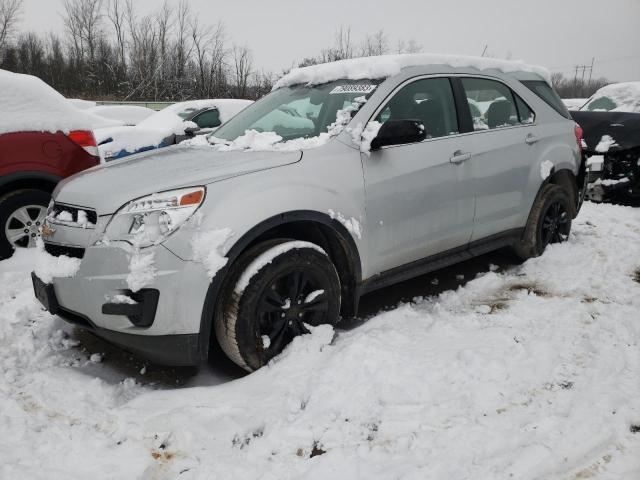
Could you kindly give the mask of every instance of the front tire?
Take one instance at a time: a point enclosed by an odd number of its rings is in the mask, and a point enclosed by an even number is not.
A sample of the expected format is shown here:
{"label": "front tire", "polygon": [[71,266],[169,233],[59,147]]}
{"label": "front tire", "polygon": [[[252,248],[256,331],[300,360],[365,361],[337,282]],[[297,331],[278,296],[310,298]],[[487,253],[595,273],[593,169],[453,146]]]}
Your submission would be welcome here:
{"label": "front tire", "polygon": [[221,292],[221,298],[216,309],[215,326],[216,336],[221,347],[228,357],[238,365],[248,371],[257,370],[276,356],[298,335],[309,333],[308,327],[323,324],[336,324],[339,319],[341,296],[340,280],[335,267],[325,252],[315,244],[278,238],[253,247],[232,266]]}
{"label": "front tire", "polygon": [[553,184],[547,184],[543,188],[534,202],[523,236],[514,246],[515,253],[523,260],[541,255],[549,244],[556,243],[562,243],[568,239],[571,228],[573,210],[570,195],[560,186]]}
{"label": "front tire", "polygon": [[41,190],[31,189],[25,189],[9,193],[0,199],[0,259],[10,258],[16,248],[31,248],[35,246],[36,240],[39,236],[39,230],[46,216],[47,207],[50,200],[50,194]]}

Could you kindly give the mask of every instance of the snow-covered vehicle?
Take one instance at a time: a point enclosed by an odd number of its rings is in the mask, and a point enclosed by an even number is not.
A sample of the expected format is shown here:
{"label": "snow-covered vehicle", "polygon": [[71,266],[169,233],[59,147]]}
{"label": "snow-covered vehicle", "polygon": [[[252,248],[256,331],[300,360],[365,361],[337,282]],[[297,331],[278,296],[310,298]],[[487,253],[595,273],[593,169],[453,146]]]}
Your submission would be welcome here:
{"label": "snow-covered vehicle", "polygon": [[0,203],[0,259],[11,256],[15,248],[27,248],[35,245],[52,191],[60,180],[99,163],[98,153],[92,129],[114,123],[77,108],[61,95],[37,77],[0,70]]}
{"label": "snow-covered vehicle", "polygon": [[87,112],[120,122],[126,126],[131,126],[136,125],[157,112],[154,110],[146,107],[134,105],[98,105],[93,107],[86,109]]}
{"label": "snow-covered vehicle", "polygon": [[586,146],[585,153],[589,158],[589,186],[587,194],[590,199],[597,201],[607,201],[636,204],[640,199],[640,82],[628,82],[609,85],[600,89],[577,111],[571,112],[573,118],[583,129]]}
{"label": "snow-covered vehicle", "polygon": [[[356,313],[362,294],[501,247],[512,246],[522,258],[541,255],[549,244],[565,241],[580,207],[581,132],[549,84],[547,70],[519,63],[482,58],[423,54],[371,57],[294,69],[279,81],[271,93],[239,113],[208,138],[203,136],[160,151],[143,154],[124,162],[111,162],[77,176],[58,187],[47,219],[43,258],[32,277],[36,296],[49,311],[127,349],[163,364],[190,365],[204,361],[216,340],[232,360],[250,372],[268,363],[296,336],[322,324],[333,324]],[[493,98],[483,128],[473,124],[469,98]],[[292,128],[290,108],[307,117]],[[90,216],[97,220],[90,225],[67,220]],[[258,132],[267,122],[271,130]]]}
{"label": "snow-covered vehicle", "polygon": [[195,135],[210,133],[253,102],[249,100],[231,99],[213,99],[209,100],[196,100],[176,103],[148,116],[134,126],[126,126],[101,129],[94,132],[99,146],[101,157],[104,161],[109,161],[146,151],[160,148],[175,144]]}

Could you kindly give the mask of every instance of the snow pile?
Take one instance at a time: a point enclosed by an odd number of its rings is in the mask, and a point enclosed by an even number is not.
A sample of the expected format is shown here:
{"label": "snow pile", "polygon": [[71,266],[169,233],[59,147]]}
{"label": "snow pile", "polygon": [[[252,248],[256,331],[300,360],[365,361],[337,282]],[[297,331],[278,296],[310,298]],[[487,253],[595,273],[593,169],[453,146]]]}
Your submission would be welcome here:
{"label": "snow pile", "polygon": [[[610,100],[616,105],[610,110],[607,108],[602,108],[604,110],[620,112],[640,113],[640,82],[631,82],[617,83],[605,86],[598,90],[580,110],[592,110],[588,107],[592,104],[595,107],[601,103],[603,98]],[[600,110],[600,108],[592,108],[595,111]]]}
{"label": "snow pile", "polygon": [[138,249],[136,247],[129,259],[129,273],[126,278],[126,280],[128,287],[132,292],[136,292],[143,288],[152,284],[155,278],[156,270],[154,263],[154,252],[142,252]]}
{"label": "snow pile", "polygon": [[546,180],[550,175],[554,167],[553,163],[549,160],[545,160],[541,163],[540,168],[540,172],[542,180]]}
{"label": "snow pile", "polygon": [[137,302],[127,295],[121,294],[117,294],[115,295],[107,295],[105,298],[107,302],[115,304],[126,304],[133,305],[137,304]]}
{"label": "snow pile", "polygon": [[227,227],[223,229],[196,233],[192,240],[193,260],[204,265],[207,271],[208,276],[213,279],[218,271],[225,266],[228,260],[225,256],[225,247],[227,242],[233,235],[233,231]]}
{"label": "snow pile", "polygon": [[41,309],[33,298],[22,253],[0,266],[0,370],[0,478],[46,478],[84,479],[131,478],[328,479],[332,478],[403,479],[640,479],[640,354],[640,282],[640,210],[586,203],[567,244],[553,246],[541,257],[502,271],[487,272],[458,289],[383,312],[348,331],[323,326],[296,340],[267,367],[235,381],[219,384],[221,375],[215,366],[207,366],[182,389],[137,375],[139,383],[122,375],[123,367],[105,354],[97,364],[89,358],[102,351],[85,351],[70,327]]}
{"label": "snow pile", "polygon": [[603,135],[600,141],[597,146],[596,145],[595,151],[599,153],[607,153],[611,147],[617,146],[616,142],[611,136],[607,135]]}
{"label": "snow pile", "polygon": [[353,235],[360,239],[362,238],[362,229],[360,223],[357,219],[353,217],[347,218],[340,212],[336,212],[332,209],[328,209],[328,213],[331,219],[334,219],[338,221]]}
{"label": "snow pile", "polygon": [[360,151],[370,157],[371,143],[376,137],[382,125],[380,122],[374,121],[369,121],[364,129],[361,124],[359,124],[351,130],[351,134],[353,143],[358,146]]}
{"label": "snow pile", "polygon": [[87,228],[94,228],[96,225],[89,221],[87,212],[81,209],[77,211],[77,219],[75,222],[73,219],[73,214],[69,211],[63,209],[56,213],[54,212],[47,217],[47,221],[48,220],[53,223],[60,223],[69,226],[77,227],[86,229]]}
{"label": "snow pile", "polygon": [[152,115],[156,113],[154,110],[145,107],[133,105],[100,105],[87,109],[86,111],[93,114],[121,122],[127,125],[135,125]]}
{"label": "snow pile", "polygon": [[322,248],[315,244],[303,241],[289,241],[275,246],[264,252],[252,261],[240,277],[234,289],[236,293],[241,294],[248,285],[250,280],[254,276],[265,266],[269,264],[277,257],[288,251],[295,249],[310,248],[318,251],[325,255],[327,254]]}
{"label": "snow pile", "polygon": [[80,267],[81,260],[77,258],[72,258],[64,255],[58,256],[54,256],[45,251],[44,244],[41,239],[38,239],[34,253],[34,260],[33,269],[37,276],[45,283],[51,283],[54,278],[66,278],[75,276]]}
{"label": "snow pile", "polygon": [[90,130],[96,128],[120,124],[86,112],[77,108],[69,101],[39,78],[30,75],[18,74],[0,69],[0,104],[2,108],[2,114],[0,118],[0,134],[15,132],[30,131],[56,132],[61,131],[65,133],[74,130]]}
{"label": "snow pile", "polygon": [[550,74],[548,70],[542,67],[528,65],[521,61],[511,61],[482,57],[455,55],[429,54],[398,54],[367,57],[344,60],[299,68],[295,68],[285,75],[274,85],[273,89],[299,84],[316,85],[342,79],[358,80],[365,79],[381,79],[397,75],[404,68],[415,66],[432,65],[444,65],[449,67],[472,68],[479,70],[497,70],[504,73],[521,72],[529,72],[539,74],[550,84]]}
{"label": "snow pile", "polygon": [[68,103],[69,102],[75,107],[82,110],[86,110],[96,106],[98,104],[94,101],[87,100],[81,99],[67,99]]}
{"label": "snow pile", "polygon": [[562,99],[562,101],[569,111],[570,110],[579,110],[581,106],[585,104],[588,100],[589,99],[583,98],[572,98],[570,99]]}

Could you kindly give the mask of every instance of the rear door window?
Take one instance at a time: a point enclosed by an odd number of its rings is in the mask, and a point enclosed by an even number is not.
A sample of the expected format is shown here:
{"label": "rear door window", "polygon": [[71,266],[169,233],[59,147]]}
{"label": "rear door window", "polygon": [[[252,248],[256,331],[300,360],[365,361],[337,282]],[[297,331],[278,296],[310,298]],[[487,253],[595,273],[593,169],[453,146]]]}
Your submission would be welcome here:
{"label": "rear door window", "polygon": [[491,130],[513,126],[523,123],[519,115],[514,95],[510,88],[500,82],[482,78],[462,78],[461,82],[469,105],[475,131]]}
{"label": "rear door window", "polygon": [[518,95],[514,93],[514,97],[516,102],[516,106],[518,111],[518,115],[520,123],[525,124],[530,124],[534,122],[535,118],[535,113],[531,109]]}

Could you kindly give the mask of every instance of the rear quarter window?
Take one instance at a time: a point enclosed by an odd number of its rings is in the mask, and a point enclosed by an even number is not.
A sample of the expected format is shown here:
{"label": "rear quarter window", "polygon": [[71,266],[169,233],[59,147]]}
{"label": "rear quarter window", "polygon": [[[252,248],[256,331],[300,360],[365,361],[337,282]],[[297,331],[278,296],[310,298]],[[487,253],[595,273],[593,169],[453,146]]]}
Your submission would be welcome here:
{"label": "rear quarter window", "polygon": [[558,95],[549,84],[542,80],[530,80],[528,81],[521,81],[521,83],[534,93],[558,113],[567,119],[571,119],[571,115]]}

